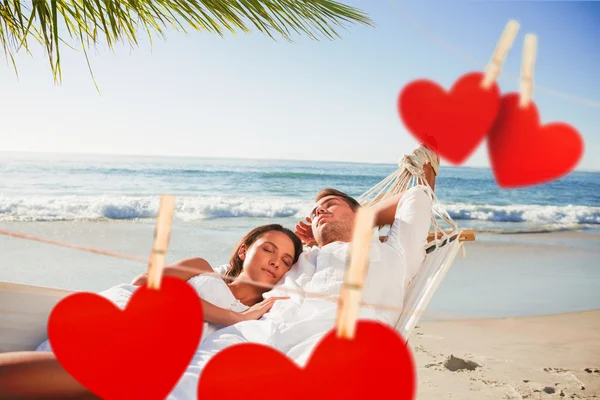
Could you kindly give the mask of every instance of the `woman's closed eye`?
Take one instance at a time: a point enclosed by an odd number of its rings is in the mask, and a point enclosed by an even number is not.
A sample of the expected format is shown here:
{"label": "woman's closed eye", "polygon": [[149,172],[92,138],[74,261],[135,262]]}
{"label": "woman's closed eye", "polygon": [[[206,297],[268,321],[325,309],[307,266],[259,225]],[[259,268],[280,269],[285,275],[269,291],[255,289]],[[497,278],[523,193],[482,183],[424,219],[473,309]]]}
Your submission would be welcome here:
{"label": "woman's closed eye", "polygon": [[[293,263],[288,255],[285,255],[281,260],[285,266],[286,265],[290,269]],[[267,245],[262,247],[265,252],[271,253],[275,253],[275,250],[269,246]]]}

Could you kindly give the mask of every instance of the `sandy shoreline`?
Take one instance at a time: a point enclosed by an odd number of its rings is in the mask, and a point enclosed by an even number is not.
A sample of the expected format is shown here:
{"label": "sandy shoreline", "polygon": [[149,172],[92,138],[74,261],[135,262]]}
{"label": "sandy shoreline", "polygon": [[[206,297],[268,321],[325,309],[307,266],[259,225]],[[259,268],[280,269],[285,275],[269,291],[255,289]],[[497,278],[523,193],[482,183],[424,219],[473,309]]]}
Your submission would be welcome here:
{"label": "sandy shoreline", "polygon": [[[583,399],[600,399],[600,310],[532,317],[433,322],[421,323],[409,341],[417,365],[419,382],[417,399],[544,399],[548,398]],[[444,364],[450,355],[479,364],[474,370],[450,370]],[[457,360],[452,364],[461,364]],[[455,365],[447,364],[451,369]]]}

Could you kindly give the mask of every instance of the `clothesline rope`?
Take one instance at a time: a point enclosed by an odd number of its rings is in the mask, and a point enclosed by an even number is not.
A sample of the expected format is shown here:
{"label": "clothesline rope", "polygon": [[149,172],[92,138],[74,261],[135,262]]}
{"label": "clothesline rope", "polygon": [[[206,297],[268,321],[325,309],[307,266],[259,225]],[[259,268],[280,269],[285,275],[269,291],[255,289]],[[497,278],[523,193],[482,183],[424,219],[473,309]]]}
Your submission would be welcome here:
{"label": "clothesline rope", "polygon": [[[449,43],[445,40],[422,24],[408,12],[398,5],[398,1],[392,0],[388,0],[391,6],[397,13],[400,17],[407,21],[425,36],[445,49],[470,63],[477,68],[481,68],[487,64],[476,58],[464,50]],[[600,109],[600,101],[584,98],[559,91],[536,84],[535,90],[570,102],[598,109]],[[499,75],[519,81],[521,77],[517,74],[507,73],[504,68]]]}
{"label": "clothesline rope", "polygon": [[[77,245],[31,235],[0,229],[0,234],[11,237],[40,242],[98,254],[147,264],[149,259],[90,247]],[[484,328],[494,329],[495,333],[497,328],[486,326],[489,325],[489,318],[445,314],[426,311],[422,313],[421,317],[435,318],[446,321],[463,321],[467,320]],[[309,298],[315,298],[327,301],[338,302],[339,296],[326,295],[288,288],[278,288],[278,290],[289,293],[297,293]],[[402,312],[404,308],[371,303],[362,302],[360,306],[388,311]],[[577,337],[573,336],[571,332],[565,329],[562,335],[565,339],[576,340],[587,340],[588,338],[582,335]],[[236,279],[215,273],[207,273],[209,275],[227,280]],[[244,281],[268,288],[272,288],[273,286],[245,279]],[[192,272],[197,272],[197,270],[186,267],[176,267],[182,270],[188,270]],[[559,335],[560,327],[553,327],[554,333]],[[524,336],[528,335],[525,331]]]}
{"label": "clothesline rope", "polygon": [[[0,234],[11,237],[35,241],[39,242],[93,253],[142,263],[148,263],[148,259],[146,258],[129,255],[85,246],[76,245],[51,239],[0,229]],[[334,295],[326,295],[314,292],[307,292],[300,289],[286,288],[281,287],[276,289],[283,292],[299,294],[309,298],[319,299],[334,302],[338,302],[340,296]],[[238,279],[246,283],[251,283],[257,286],[268,289],[273,289],[276,285],[270,285],[249,279],[239,278],[233,278],[214,272],[216,273],[206,273],[206,275],[222,278],[227,281]],[[404,309],[399,307],[373,303],[361,302],[361,306],[386,311],[402,312]],[[453,316],[445,314],[438,314],[432,313],[427,316],[431,316],[456,319],[463,319],[465,316]],[[169,266],[184,271],[197,272],[199,270],[183,266]]]}
{"label": "clothesline rope", "polygon": [[149,262],[147,258],[140,257],[119,253],[109,251],[86,246],[76,245],[51,239],[48,239],[37,236],[0,229],[0,234],[11,237],[35,241],[48,244],[69,248],[93,253],[128,260],[145,263]]}

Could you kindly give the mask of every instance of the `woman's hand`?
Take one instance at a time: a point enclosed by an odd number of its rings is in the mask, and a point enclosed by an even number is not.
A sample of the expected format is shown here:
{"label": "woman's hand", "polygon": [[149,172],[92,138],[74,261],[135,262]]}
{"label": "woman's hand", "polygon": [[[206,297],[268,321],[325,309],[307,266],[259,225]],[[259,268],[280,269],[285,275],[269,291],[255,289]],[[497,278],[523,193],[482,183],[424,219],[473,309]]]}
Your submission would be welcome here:
{"label": "woman's hand", "polygon": [[258,303],[251,307],[247,310],[240,313],[240,321],[252,320],[256,320],[260,319],[263,315],[269,311],[277,300],[281,300],[290,299],[289,297],[271,297]]}
{"label": "woman's hand", "polygon": [[300,220],[296,226],[296,230],[295,234],[308,246],[312,246],[317,244],[313,235],[311,222],[311,218],[307,217],[306,220],[308,224]]}

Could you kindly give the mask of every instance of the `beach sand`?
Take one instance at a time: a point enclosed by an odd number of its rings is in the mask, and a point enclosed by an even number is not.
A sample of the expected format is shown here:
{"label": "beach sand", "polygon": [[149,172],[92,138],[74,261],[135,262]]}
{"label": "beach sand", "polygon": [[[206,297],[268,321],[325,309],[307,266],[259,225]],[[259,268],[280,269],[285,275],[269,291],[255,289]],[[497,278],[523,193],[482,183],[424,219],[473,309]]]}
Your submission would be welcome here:
{"label": "beach sand", "polygon": [[[531,317],[495,319],[476,319],[460,321],[429,322],[420,324],[409,341],[417,365],[418,381],[417,399],[548,399],[552,398],[583,399],[600,398],[600,309],[591,311]],[[473,370],[464,369],[450,371],[456,367],[464,368],[470,365],[460,360],[471,361],[479,365]],[[450,356],[461,359],[447,362]]]}
{"label": "beach sand", "polygon": [[[543,399],[556,397],[584,399],[600,398],[600,240],[598,233],[581,232],[559,232],[530,235],[478,235],[477,241],[466,244],[466,259],[458,256],[432,300],[425,315],[409,340],[418,368],[418,399]],[[3,262],[0,266],[0,280],[11,281],[79,290],[99,291],[131,279],[146,269],[145,264],[71,250],[29,241],[0,236]],[[1,228],[147,258],[151,247],[154,221],[134,222],[77,222],[0,223]],[[168,258],[170,262],[193,256],[204,256],[214,265],[226,262],[236,242],[247,229],[242,221],[223,220],[201,224],[174,223]],[[443,363],[450,356],[472,361],[481,366],[472,371],[450,371]],[[289,227],[293,220],[273,220]]]}

